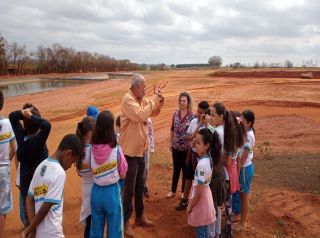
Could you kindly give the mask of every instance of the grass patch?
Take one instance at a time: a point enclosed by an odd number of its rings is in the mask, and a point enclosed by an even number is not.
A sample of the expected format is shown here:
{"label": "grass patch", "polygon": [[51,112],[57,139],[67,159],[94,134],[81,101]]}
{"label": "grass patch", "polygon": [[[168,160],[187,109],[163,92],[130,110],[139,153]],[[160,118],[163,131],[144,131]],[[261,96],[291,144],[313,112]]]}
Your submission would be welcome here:
{"label": "grass patch", "polygon": [[260,183],[265,185],[269,185],[277,187],[283,187],[291,189],[300,192],[308,192],[316,194],[320,194],[320,163],[318,154],[302,154],[298,155],[297,154],[293,155],[274,155],[271,160],[262,159],[262,157],[254,159],[255,171],[255,182]]}

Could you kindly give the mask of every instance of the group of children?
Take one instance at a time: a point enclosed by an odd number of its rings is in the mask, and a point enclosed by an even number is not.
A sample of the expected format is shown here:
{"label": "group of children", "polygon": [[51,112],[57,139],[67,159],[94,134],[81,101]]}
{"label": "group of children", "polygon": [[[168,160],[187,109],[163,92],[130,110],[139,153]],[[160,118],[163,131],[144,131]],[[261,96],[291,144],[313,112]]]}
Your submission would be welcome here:
{"label": "group of children", "polygon": [[[122,188],[128,165],[121,148],[118,144],[120,124],[120,118],[115,119],[110,111],[99,112],[96,107],[88,107],[87,115],[78,123],[75,134],[69,134],[63,137],[56,151],[49,156],[46,142],[51,130],[51,124],[41,117],[39,110],[33,104],[25,104],[21,110],[10,113],[9,119],[0,118],[0,237],[4,237],[4,227],[6,214],[12,210],[12,196],[10,184],[10,162],[15,156],[20,164],[19,178],[19,186],[22,199],[23,221],[25,228],[24,237],[64,237],[62,225],[63,193],[66,176],[65,171],[75,164],[79,175],[82,179],[82,203],[80,217],[80,222],[85,223],[84,237],[103,237],[105,224],[107,220],[107,237],[123,237]],[[219,237],[221,233],[221,208],[224,207],[226,220],[225,230],[228,237],[232,237],[232,218],[235,213],[240,213],[240,221],[235,229],[244,231],[248,212],[250,186],[254,172],[252,160],[255,142],[254,129],[255,114],[249,109],[241,113],[234,111],[228,111],[222,103],[215,103],[210,107],[208,102],[203,101],[198,104],[197,117],[193,119],[186,131],[188,135],[182,138],[192,143],[188,151],[187,166],[192,177],[189,182],[191,188],[186,189],[179,205],[181,210],[186,209],[189,225],[196,227],[196,237]],[[152,122],[148,118],[148,123],[150,146],[145,155],[145,161],[149,161],[150,155],[154,150]],[[0,91],[0,112],[5,99]],[[148,188],[145,184],[145,196],[149,197]],[[235,201],[240,193],[240,205]],[[149,170],[145,170],[145,178]]]}
{"label": "group of children", "polygon": [[[16,154],[16,158],[19,163],[19,179],[18,183],[21,195],[21,208],[23,211],[23,223],[25,227],[24,233],[24,237],[63,237],[62,220],[63,196],[64,185],[66,176],[65,170],[69,169],[74,162],[79,160],[83,153],[82,150],[80,140],[75,134],[69,134],[64,136],[57,149],[51,156],[48,156],[48,150],[46,144],[51,128],[51,124],[41,117],[39,110],[33,104],[25,104],[21,110],[11,112],[8,119],[1,117],[0,122],[1,153],[0,162],[0,237],[4,237],[4,229],[6,216],[13,208],[10,178],[10,162]],[[0,90],[0,111],[2,110],[4,102],[4,97]]]}
{"label": "group of children", "polygon": [[[210,106],[207,101],[201,101],[198,106],[196,118],[192,119],[192,114],[191,110],[187,111],[191,102],[191,98],[189,94],[185,92],[180,94],[179,99],[179,110],[173,115],[171,131],[173,161],[175,170],[177,166],[176,157],[177,152],[184,156],[179,156],[180,163],[185,162],[183,169],[182,196],[180,203],[175,209],[180,210],[186,209],[188,217],[188,224],[195,227],[196,233],[196,237],[211,238],[218,238],[221,234],[221,208],[224,207],[225,215],[225,231],[226,237],[232,237],[233,231],[241,231],[245,230],[249,204],[249,197],[250,187],[254,173],[254,167],[252,162],[253,156],[253,150],[255,143],[254,127],[255,117],[253,111],[247,110],[240,113],[236,111],[228,111],[224,105],[218,102]],[[183,140],[179,145],[184,144],[185,148],[177,148],[175,141],[175,134],[179,134],[179,138]],[[171,190],[166,197],[171,199],[175,194],[175,190]],[[232,224],[238,220],[240,215],[240,220],[232,230]],[[173,171],[173,182],[178,182]],[[192,181],[191,191],[190,188],[190,177]]]}
{"label": "group of children", "polygon": [[[18,167],[16,184],[18,185],[22,199],[20,204],[21,218],[25,228],[24,237],[64,237],[62,225],[63,193],[66,176],[65,171],[75,164],[77,171],[82,181],[82,203],[80,215],[80,223],[85,223],[84,237],[103,237],[105,224],[107,220],[107,237],[123,237],[123,223],[122,190],[127,169],[127,163],[119,143],[120,115],[115,122],[113,114],[109,111],[100,112],[95,106],[88,106],[87,115],[77,124],[76,133],[67,135],[63,138],[55,152],[49,157],[46,142],[51,130],[51,123],[41,117],[40,112],[34,105],[26,103],[22,109],[9,113],[9,119],[0,118],[0,238],[4,237],[4,228],[6,216],[13,208],[10,180],[10,161],[16,156]],[[144,156],[148,165],[150,155],[154,150],[153,131],[151,119],[148,119],[150,147]],[[0,111],[3,109],[4,97],[0,90]],[[149,196],[146,182],[145,187],[145,197]],[[146,166],[145,177],[148,173],[148,166]]]}
{"label": "group of children", "polygon": [[[241,217],[238,225],[235,230],[245,230],[249,202],[248,197],[253,176],[254,168],[252,163],[253,149],[255,142],[253,125],[254,123],[254,113],[249,110],[243,112],[242,115],[238,112],[230,112],[220,103],[215,103],[210,110],[210,116],[203,116],[198,125],[205,125],[203,129],[197,129],[194,139],[194,143],[198,157],[198,163],[195,170],[192,193],[189,197],[189,203],[187,208],[188,218],[188,223],[196,227],[197,237],[219,237],[221,233],[221,207],[224,206],[225,214],[225,232],[227,237],[232,237],[232,198],[236,192],[240,191],[241,201]],[[211,187],[211,194],[207,193]],[[205,200],[210,197],[209,201]],[[197,223],[192,222],[197,220]],[[203,209],[209,207],[210,209]]]}

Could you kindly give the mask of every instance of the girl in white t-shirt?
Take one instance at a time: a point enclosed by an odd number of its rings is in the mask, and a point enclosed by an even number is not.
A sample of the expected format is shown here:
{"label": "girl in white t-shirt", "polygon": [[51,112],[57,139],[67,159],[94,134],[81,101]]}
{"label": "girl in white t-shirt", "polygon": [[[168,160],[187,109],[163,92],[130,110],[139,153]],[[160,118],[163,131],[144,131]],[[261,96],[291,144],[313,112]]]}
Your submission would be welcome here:
{"label": "girl in white t-shirt", "polygon": [[253,126],[255,121],[255,116],[254,112],[250,110],[245,110],[247,111],[242,112],[242,117],[243,123],[246,129],[247,133],[246,143],[244,145],[240,157],[240,190],[241,212],[241,216],[240,221],[236,230],[241,231],[245,230],[246,226],[246,221],[248,213],[249,207],[249,195],[251,184],[254,174],[254,167],[252,162],[253,156],[253,149],[255,145],[255,135]]}
{"label": "girl in white t-shirt", "polygon": [[215,211],[212,195],[209,185],[211,181],[212,172],[213,160],[219,160],[221,155],[221,145],[218,134],[215,132],[212,133],[210,129],[204,128],[199,131],[196,136],[195,141],[195,146],[199,159],[195,172],[192,188],[189,197],[189,201],[187,209],[188,219],[188,224],[195,227],[196,235],[197,238],[209,238],[209,232],[208,225],[213,223],[216,220]]}
{"label": "girl in white t-shirt", "polygon": [[80,223],[85,223],[84,238],[89,238],[90,236],[91,217],[90,200],[91,189],[93,184],[93,177],[91,169],[90,162],[92,155],[92,148],[90,143],[91,141],[93,128],[95,123],[95,121],[93,117],[88,116],[83,118],[81,122],[78,123],[76,133],[79,138],[80,138],[82,145],[84,153],[84,157],[76,164],[78,174],[82,177],[82,203],[80,217]]}
{"label": "girl in white t-shirt", "polygon": [[[232,159],[233,155],[237,152],[238,146],[238,138],[236,134],[237,131],[235,123],[231,114],[222,103],[216,102],[211,108],[211,123],[215,126],[215,130],[218,134],[222,145],[221,154],[222,154],[221,158],[224,166],[225,174],[227,185],[227,195],[226,199],[221,195],[221,200],[225,199],[224,206],[225,204],[225,212],[226,224],[225,228],[227,237],[232,237],[232,216],[231,218],[232,210],[232,197],[230,193],[231,184],[233,185],[235,181],[234,179],[238,177],[228,173],[232,171],[227,169],[232,165]],[[210,226],[210,235],[213,237],[219,237],[221,233],[221,203],[219,202],[217,209],[217,221]]]}

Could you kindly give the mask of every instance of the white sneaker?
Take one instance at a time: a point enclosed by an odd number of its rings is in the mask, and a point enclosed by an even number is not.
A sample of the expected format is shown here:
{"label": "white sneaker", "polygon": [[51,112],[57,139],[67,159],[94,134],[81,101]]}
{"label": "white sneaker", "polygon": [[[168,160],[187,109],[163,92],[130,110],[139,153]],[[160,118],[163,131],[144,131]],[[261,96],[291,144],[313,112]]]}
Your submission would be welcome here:
{"label": "white sneaker", "polygon": [[166,196],[167,199],[171,199],[171,198],[175,197],[175,192],[174,194],[171,190]]}

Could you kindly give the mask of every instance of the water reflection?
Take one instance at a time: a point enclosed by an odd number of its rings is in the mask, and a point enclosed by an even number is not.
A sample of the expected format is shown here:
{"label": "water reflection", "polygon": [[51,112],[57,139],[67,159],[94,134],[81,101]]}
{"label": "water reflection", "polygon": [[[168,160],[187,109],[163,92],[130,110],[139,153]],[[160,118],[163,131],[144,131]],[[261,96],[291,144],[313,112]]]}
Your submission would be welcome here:
{"label": "water reflection", "polygon": [[0,85],[0,89],[3,93],[5,97],[11,97],[15,96],[22,95],[39,92],[48,91],[52,89],[67,87],[75,86],[83,84],[89,82],[87,81],[81,80],[83,81],[75,80],[49,80],[45,79],[47,80],[40,80],[36,81],[24,82],[10,83],[6,85]]}

